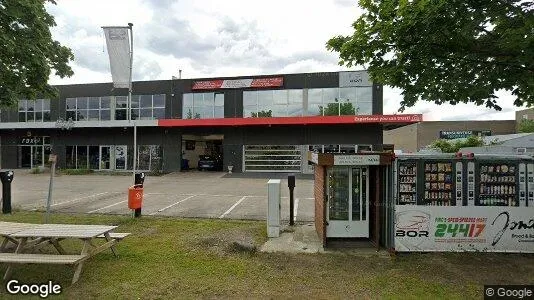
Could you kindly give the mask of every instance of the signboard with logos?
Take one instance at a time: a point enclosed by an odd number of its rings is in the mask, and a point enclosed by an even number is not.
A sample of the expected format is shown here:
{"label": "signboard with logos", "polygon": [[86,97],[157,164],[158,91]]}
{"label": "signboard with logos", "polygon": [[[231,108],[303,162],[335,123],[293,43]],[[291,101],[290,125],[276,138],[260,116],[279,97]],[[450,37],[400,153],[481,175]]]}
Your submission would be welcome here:
{"label": "signboard with logos", "polygon": [[439,136],[440,139],[449,139],[466,138],[470,136],[491,136],[491,133],[492,134],[490,130],[465,130],[463,131],[440,131]]}
{"label": "signboard with logos", "polygon": [[40,136],[36,136],[32,137],[30,136],[28,137],[23,137],[19,139],[19,144],[22,145],[42,145],[43,141],[43,138]]}
{"label": "signboard with logos", "polygon": [[380,165],[380,155],[334,155],[334,165]]}
{"label": "signboard with logos", "polygon": [[360,115],[354,117],[354,122],[359,123],[385,123],[408,122],[423,122],[422,114],[400,114],[398,115]]}
{"label": "signboard with logos", "polygon": [[523,252],[534,253],[534,207],[466,207],[445,207],[406,205],[396,205],[395,210],[395,250],[403,252],[438,251],[476,251],[499,252]]}
{"label": "signboard with logos", "polygon": [[198,81],[194,81],[192,88],[194,90],[206,90],[221,89],[244,88],[260,88],[279,87],[283,87],[283,77],[271,77],[267,78],[241,79],[216,80]]}
{"label": "signboard with logos", "polygon": [[369,77],[369,74],[365,71],[348,71],[346,72],[339,72],[339,87],[355,87],[372,86],[372,83]]}

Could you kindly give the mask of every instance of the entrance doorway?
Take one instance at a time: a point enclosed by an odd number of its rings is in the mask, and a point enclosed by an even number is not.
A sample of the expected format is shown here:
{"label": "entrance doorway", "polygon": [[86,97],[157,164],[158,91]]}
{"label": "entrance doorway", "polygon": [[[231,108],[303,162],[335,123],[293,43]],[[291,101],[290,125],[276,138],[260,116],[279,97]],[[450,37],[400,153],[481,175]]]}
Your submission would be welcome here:
{"label": "entrance doorway", "polygon": [[181,169],[184,170],[196,169],[200,170],[223,171],[223,142],[224,136],[217,134],[211,134],[209,135],[182,135],[182,158]]}
{"label": "entrance doorway", "polygon": [[47,158],[50,153],[50,146],[36,145],[34,146],[19,146],[19,168],[25,168],[44,167],[45,156]]}
{"label": "entrance doorway", "polygon": [[327,237],[348,237],[352,238],[356,237],[369,238],[369,169],[365,166],[353,166],[349,167],[343,166],[335,166],[328,169],[327,174]]}

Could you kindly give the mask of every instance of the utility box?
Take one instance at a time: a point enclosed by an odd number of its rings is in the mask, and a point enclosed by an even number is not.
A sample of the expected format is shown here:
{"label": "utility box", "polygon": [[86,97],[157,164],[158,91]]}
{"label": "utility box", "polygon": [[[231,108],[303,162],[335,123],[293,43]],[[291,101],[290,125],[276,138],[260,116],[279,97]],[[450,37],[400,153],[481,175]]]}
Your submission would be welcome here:
{"label": "utility box", "polygon": [[268,237],[280,237],[281,207],[281,179],[270,179],[268,182],[268,205],[267,228],[267,233]]}

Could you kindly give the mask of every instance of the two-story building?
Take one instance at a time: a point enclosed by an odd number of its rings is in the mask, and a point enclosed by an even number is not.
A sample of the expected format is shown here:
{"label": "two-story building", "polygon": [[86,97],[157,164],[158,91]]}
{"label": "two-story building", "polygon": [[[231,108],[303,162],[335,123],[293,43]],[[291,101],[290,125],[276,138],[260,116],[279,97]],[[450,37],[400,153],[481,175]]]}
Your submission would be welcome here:
{"label": "two-story building", "polygon": [[[420,122],[422,115],[382,115],[382,85],[371,82],[366,71],[356,71],[231,77],[222,78],[180,79],[133,82],[133,96],[128,106],[128,90],[114,89],[112,83],[59,85],[57,99],[20,100],[18,107],[11,110],[2,109],[0,122],[1,168],[31,168],[45,165],[50,153],[57,154],[59,168],[106,170],[131,170],[133,166],[134,123],[137,129],[137,169],[147,171],[160,170],[166,172],[181,170],[186,159],[190,168],[195,168],[200,155],[208,154],[222,157],[224,167],[233,166],[234,172],[311,172],[305,153],[309,148],[322,152],[343,152],[352,153],[363,150],[382,150],[382,133],[384,129]],[[131,120],[127,119],[130,108]]]}

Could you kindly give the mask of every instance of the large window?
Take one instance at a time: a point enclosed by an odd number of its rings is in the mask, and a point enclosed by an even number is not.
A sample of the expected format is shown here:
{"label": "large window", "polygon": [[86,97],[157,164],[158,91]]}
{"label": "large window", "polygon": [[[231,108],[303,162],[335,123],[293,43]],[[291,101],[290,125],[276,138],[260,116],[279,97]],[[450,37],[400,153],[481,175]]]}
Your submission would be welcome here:
{"label": "large window", "polygon": [[308,115],[320,115],[324,116],[329,115],[368,115],[372,114],[372,87],[348,87],[346,88],[334,88],[312,89],[308,89]]}
{"label": "large window", "polygon": [[294,89],[292,90],[272,90],[250,91],[243,91],[243,117],[273,117],[296,116],[302,116],[303,106],[303,90]]}
{"label": "large window", "polygon": [[19,122],[39,122],[50,121],[50,99],[38,99],[36,100],[19,100],[18,107],[19,118]]}
{"label": "large window", "polygon": [[188,93],[183,95],[183,102],[182,119],[195,119],[218,118],[224,118],[224,93]]}
{"label": "large window", "polygon": [[[107,97],[89,97],[67,98],[66,103],[67,119],[71,118],[75,121],[96,121],[119,120],[127,120],[128,96]],[[165,95],[132,95],[131,112],[131,116],[133,120],[140,119],[144,120],[161,119],[165,118]]]}
{"label": "large window", "polygon": [[104,121],[111,120],[111,97],[80,97],[76,98],[66,98],[66,118],[75,121]]}
{"label": "large window", "polygon": [[132,97],[131,110],[132,112],[131,116],[132,120],[142,120],[165,119],[165,95],[161,94],[159,95],[133,95]]}

